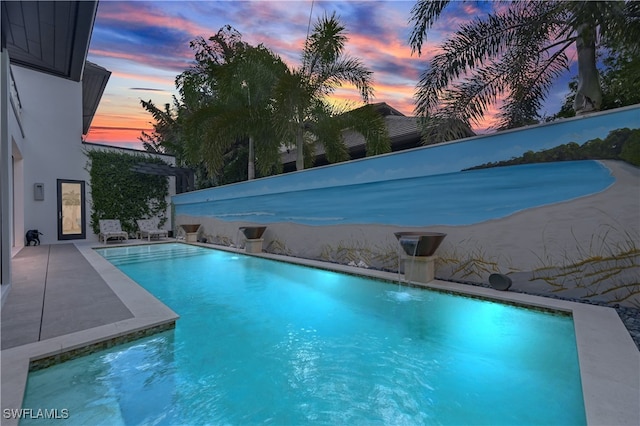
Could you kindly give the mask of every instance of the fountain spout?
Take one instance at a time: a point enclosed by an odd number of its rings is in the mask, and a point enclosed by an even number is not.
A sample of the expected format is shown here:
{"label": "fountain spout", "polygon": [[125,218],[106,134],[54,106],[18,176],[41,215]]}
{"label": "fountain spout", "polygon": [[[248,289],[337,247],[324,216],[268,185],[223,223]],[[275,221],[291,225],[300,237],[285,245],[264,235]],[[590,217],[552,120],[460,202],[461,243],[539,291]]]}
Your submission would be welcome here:
{"label": "fountain spout", "polygon": [[183,224],[181,225],[180,225],[184,231],[186,235],[186,242],[197,242],[197,237],[200,226],[200,224]]}
{"label": "fountain spout", "polygon": [[246,227],[240,227],[239,230],[242,231],[246,238],[245,247],[245,252],[250,253],[261,253],[263,240],[262,236],[267,227],[263,226],[248,226]]}
{"label": "fountain spout", "polygon": [[403,232],[395,232],[394,234],[407,255],[414,256],[432,256],[445,238],[447,234],[443,233],[433,232],[401,231]]}
{"label": "fountain spout", "polygon": [[435,279],[435,258],[433,255],[447,234],[434,232],[425,232],[405,231],[394,233],[399,243],[405,252],[408,258],[412,258],[410,263],[405,260],[405,280],[412,282],[427,283]]}
{"label": "fountain spout", "polygon": [[249,226],[245,227],[240,227],[239,230],[242,231],[246,238],[250,240],[255,239],[260,239],[266,229],[266,226]]}

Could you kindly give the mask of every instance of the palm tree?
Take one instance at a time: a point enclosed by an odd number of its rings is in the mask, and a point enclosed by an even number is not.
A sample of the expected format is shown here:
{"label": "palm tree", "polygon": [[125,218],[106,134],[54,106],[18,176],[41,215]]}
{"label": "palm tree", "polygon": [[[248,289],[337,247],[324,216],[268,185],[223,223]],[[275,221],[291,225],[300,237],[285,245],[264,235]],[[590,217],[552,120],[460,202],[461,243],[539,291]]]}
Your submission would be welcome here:
{"label": "palm tree", "polygon": [[197,67],[183,74],[181,81],[186,95],[192,97],[196,93],[207,93],[206,99],[190,116],[186,122],[185,129],[188,157],[194,161],[203,160],[212,171],[221,169],[238,155],[242,148],[242,141],[248,141],[248,154],[247,175],[250,180],[255,176],[255,158],[259,158],[257,165],[261,174],[266,175],[280,167],[279,149],[281,140],[273,123],[273,88],[286,71],[286,66],[279,57],[262,45],[255,47],[241,41],[239,33],[227,26],[214,36],[207,42],[200,38],[191,44],[196,47]]}
{"label": "palm tree", "polygon": [[[281,172],[280,150],[282,146],[298,146],[297,169],[304,169],[305,150],[308,155],[316,142],[324,145],[328,161],[335,162],[348,159],[348,152],[344,144],[342,130],[355,129],[365,137],[368,156],[391,151],[384,119],[369,104],[346,113],[330,105],[326,98],[345,82],[354,84],[366,103],[372,94],[371,74],[359,60],[347,57],[343,53],[346,38],[343,28],[334,14],[318,21],[313,32],[306,40],[300,68],[288,68],[278,56],[262,45],[255,47],[242,41],[241,34],[228,25],[207,40],[201,37],[190,43],[195,52],[195,64],[176,78],[176,85],[180,94],[180,102],[176,102],[177,116],[172,116],[169,109],[160,110],[150,102],[141,104],[156,118],[155,135],[144,135],[149,149],[153,149],[159,139],[176,134],[181,153],[187,164],[205,164],[210,175],[218,176],[218,183],[229,183],[224,171],[236,164],[239,157],[247,155],[248,160],[246,177],[254,178],[256,167],[261,176]],[[163,141],[164,149],[175,147]]]}
{"label": "palm tree", "polygon": [[329,105],[328,96],[344,83],[351,83],[357,88],[363,102],[367,103],[372,93],[372,72],[367,69],[359,59],[350,57],[343,53],[347,39],[344,27],[333,12],[331,16],[325,15],[317,21],[312,32],[306,39],[299,68],[290,68],[276,86],[276,111],[279,116],[279,131],[282,135],[286,144],[295,146],[297,150],[296,163],[297,170],[305,169],[305,150],[308,154],[316,142],[324,145],[329,163],[348,159],[348,152],[344,144],[342,133],[346,128],[353,128],[361,132],[365,137],[368,156],[390,151],[390,144],[383,118],[375,112],[371,106],[356,109],[352,112],[346,112]]}
{"label": "palm tree", "polygon": [[180,100],[173,95],[173,105],[167,103],[162,110],[154,104],[152,100],[146,101],[140,100],[142,107],[151,114],[155,122],[151,122],[154,130],[150,133],[142,131],[139,139],[143,144],[144,149],[148,152],[174,155],[177,166],[193,169],[196,178],[195,185],[196,189],[200,189],[215,186],[217,178],[215,175],[210,175],[206,167],[201,159],[188,158],[186,154],[185,132],[183,128],[187,119],[193,112],[194,106],[189,106],[185,97],[181,95]]}
{"label": "palm tree", "polygon": [[173,109],[169,103],[164,104],[164,109],[159,108],[150,100],[148,101],[140,100],[141,105],[146,111],[150,113],[155,121],[155,123],[151,123],[153,126],[153,130],[150,134],[142,130],[141,135],[138,139],[142,142],[144,149],[149,152],[174,155],[178,158],[180,154],[178,116],[177,111],[180,105],[175,97],[173,97],[174,107]]}
{"label": "palm tree", "polygon": [[[444,139],[456,139],[459,129],[445,126],[459,120],[464,124],[479,123],[488,107],[503,98],[498,127],[502,129],[516,127],[536,122],[538,111],[554,80],[569,69],[569,50],[574,47],[577,51],[578,83],[574,106],[577,114],[599,109],[602,97],[596,65],[596,49],[600,42],[613,40],[638,52],[638,40],[640,36],[640,3],[631,1],[519,1],[504,2],[506,7],[465,24],[440,46],[442,52],[434,56],[418,83],[416,113],[428,122],[429,132],[436,128]],[[419,0],[412,10],[410,19],[414,26],[410,38],[411,49],[419,54],[428,31],[440,16],[451,0]]]}
{"label": "palm tree", "polygon": [[[607,56],[603,58],[602,63],[603,67],[599,69],[601,88],[602,86],[602,98],[601,109],[606,110],[640,103],[640,55],[634,53],[624,49],[615,46],[610,48]],[[547,118],[550,120],[558,118],[575,116],[573,105],[578,86],[577,77],[571,80],[568,85],[569,91],[561,108],[554,116]]]}

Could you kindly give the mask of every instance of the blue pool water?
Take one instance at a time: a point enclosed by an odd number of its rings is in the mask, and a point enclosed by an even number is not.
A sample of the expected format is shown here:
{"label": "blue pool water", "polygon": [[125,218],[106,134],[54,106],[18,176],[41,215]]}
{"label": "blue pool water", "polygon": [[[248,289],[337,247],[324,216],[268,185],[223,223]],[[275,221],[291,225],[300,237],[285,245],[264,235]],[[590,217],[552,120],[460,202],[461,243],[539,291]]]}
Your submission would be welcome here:
{"label": "blue pool water", "polygon": [[512,166],[342,186],[278,193],[237,198],[215,199],[210,201],[190,204],[176,204],[176,214],[214,217],[223,220],[263,223],[290,222],[312,225],[343,224],[383,224],[405,226],[467,225],[504,217],[525,209],[568,200],[602,191],[616,180],[604,165],[595,161],[570,161]]}
{"label": "blue pool water", "polygon": [[539,424],[586,424],[573,325],[571,317],[439,292],[401,287],[395,284],[220,251],[179,244],[158,245],[99,249],[100,253],[180,315],[176,329],[28,374],[24,408],[68,408],[71,424],[137,425],[142,424],[262,424],[285,425],[316,424],[343,425],[397,424],[490,425]]}

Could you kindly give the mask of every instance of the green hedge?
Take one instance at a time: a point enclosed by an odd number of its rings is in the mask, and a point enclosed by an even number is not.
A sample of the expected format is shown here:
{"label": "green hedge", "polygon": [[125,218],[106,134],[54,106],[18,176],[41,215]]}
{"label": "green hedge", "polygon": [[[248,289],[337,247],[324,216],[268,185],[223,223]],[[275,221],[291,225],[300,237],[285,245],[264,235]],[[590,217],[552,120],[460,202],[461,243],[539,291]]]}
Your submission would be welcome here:
{"label": "green hedge", "polygon": [[91,225],[94,233],[99,234],[99,219],[116,219],[120,220],[123,230],[133,236],[137,230],[136,219],[158,218],[160,227],[167,221],[167,212],[168,180],[166,176],[151,175],[130,171],[131,167],[141,162],[167,165],[163,160],[148,155],[140,154],[132,154],[113,151],[92,150],[85,152],[89,159],[87,166],[91,180],[90,184],[92,200]]}

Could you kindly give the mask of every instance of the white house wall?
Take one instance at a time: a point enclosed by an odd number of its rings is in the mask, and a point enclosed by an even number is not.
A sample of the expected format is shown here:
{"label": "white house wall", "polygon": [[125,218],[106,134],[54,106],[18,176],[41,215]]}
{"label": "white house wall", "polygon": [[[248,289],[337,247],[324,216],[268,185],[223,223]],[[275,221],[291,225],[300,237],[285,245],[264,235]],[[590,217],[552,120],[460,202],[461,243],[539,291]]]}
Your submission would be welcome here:
{"label": "white house wall", "polygon": [[0,268],[1,300],[4,302],[11,280],[11,240],[10,236],[12,233],[11,222],[11,213],[12,209],[11,198],[12,189],[11,164],[11,134],[9,128],[10,124],[9,103],[9,58],[6,49],[2,49],[0,53]]}
{"label": "white house wall", "polygon": [[12,197],[12,207],[11,212],[12,216],[13,230],[11,237],[12,249],[14,255],[20,248],[24,246],[24,237],[25,232],[24,221],[24,200],[25,196],[24,181],[24,163],[21,150],[18,147],[16,140],[12,136],[11,140],[12,150],[12,186],[13,190]]}
{"label": "white house wall", "polygon": [[[15,209],[17,214],[22,208],[24,221],[22,228],[16,226],[16,246],[24,245],[24,232],[29,229],[38,229],[42,234],[40,238],[42,244],[57,243],[57,179],[81,180],[88,183],[89,175],[84,169],[86,158],[82,151],[81,137],[82,133],[82,84],[13,65],[13,72],[22,105],[21,119],[24,131],[24,140],[14,137],[15,143],[14,147],[21,155],[23,182],[15,183],[15,190],[20,189],[24,204],[19,206],[20,194],[15,198],[16,204]],[[35,183],[44,183],[44,201],[35,201],[33,191]],[[89,217],[90,201],[86,190],[85,199],[87,214],[87,230]],[[19,129],[10,130],[14,136],[20,136]]]}
{"label": "white house wall", "polygon": [[[13,225],[9,236],[11,249],[13,254],[17,253],[24,245],[24,235],[25,231],[24,224],[24,163],[22,154],[24,143],[24,131],[22,123],[21,102],[17,88],[11,88],[16,94],[10,93],[9,98],[7,116],[8,130],[7,145],[10,157],[8,174],[10,180],[9,185],[10,191],[7,209],[9,216],[9,223]],[[10,79],[10,86],[16,83]]]}
{"label": "white house wall", "polygon": [[[14,205],[15,217],[12,221],[15,235],[14,250],[24,246],[25,232],[30,229],[36,229],[42,233],[40,240],[42,244],[49,244],[69,241],[58,241],[57,179],[85,181],[86,234],[87,240],[97,241],[97,236],[92,232],[90,224],[91,208],[91,190],[89,173],[85,169],[88,159],[84,152],[92,149],[127,151],[116,148],[82,143],[82,83],[59,78],[20,67],[14,66],[13,71],[22,104],[21,123],[24,130],[24,139],[16,119],[10,126],[10,133],[13,137],[14,167]],[[34,186],[37,182],[44,184],[44,201],[34,200]],[[175,194],[175,178],[171,177],[169,181],[170,192],[167,201]],[[175,165],[175,159],[170,156],[158,156],[171,165]],[[167,227],[170,227],[171,219],[169,208],[167,214],[168,220]]]}

